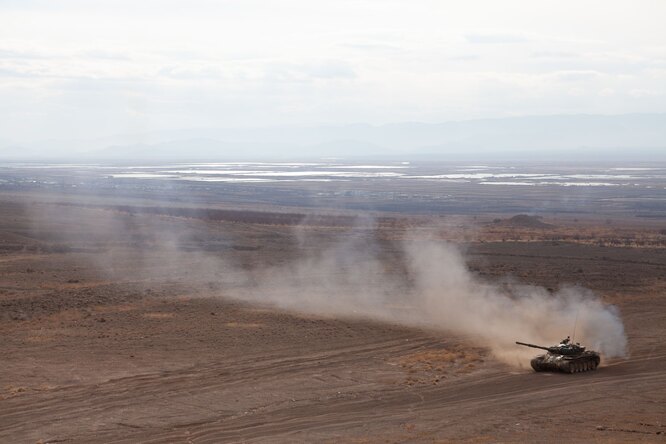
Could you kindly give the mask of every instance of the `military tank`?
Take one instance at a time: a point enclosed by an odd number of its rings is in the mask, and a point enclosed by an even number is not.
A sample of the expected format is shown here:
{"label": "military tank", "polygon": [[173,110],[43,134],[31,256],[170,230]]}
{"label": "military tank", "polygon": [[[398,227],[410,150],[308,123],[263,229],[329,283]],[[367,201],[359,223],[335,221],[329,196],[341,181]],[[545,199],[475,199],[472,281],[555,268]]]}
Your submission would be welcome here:
{"label": "military tank", "polygon": [[516,344],[524,346],[546,350],[546,354],[539,355],[533,358],[530,363],[533,369],[538,372],[543,371],[559,371],[567,373],[575,373],[596,370],[600,362],[600,356],[598,352],[587,350],[578,343],[573,344],[568,337],[557,345],[549,347],[546,347],[517,341]]}

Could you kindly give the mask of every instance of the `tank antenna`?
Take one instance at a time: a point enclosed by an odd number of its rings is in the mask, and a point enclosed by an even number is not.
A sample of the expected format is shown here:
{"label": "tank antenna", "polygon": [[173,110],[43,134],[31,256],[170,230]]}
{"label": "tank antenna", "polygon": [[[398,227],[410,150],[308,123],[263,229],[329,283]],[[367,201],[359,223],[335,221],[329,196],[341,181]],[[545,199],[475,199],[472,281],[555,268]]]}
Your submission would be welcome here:
{"label": "tank antenna", "polygon": [[574,344],[575,342],[575,336],[577,324],[578,317],[579,313],[579,309],[577,309],[575,321],[574,326],[571,343]]}

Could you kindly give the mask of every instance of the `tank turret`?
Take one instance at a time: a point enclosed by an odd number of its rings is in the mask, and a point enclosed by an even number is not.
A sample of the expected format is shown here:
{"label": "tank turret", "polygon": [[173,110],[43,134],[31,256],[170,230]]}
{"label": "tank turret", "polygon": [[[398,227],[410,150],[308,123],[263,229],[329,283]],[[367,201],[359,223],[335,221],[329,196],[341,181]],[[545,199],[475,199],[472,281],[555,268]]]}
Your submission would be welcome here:
{"label": "tank turret", "polygon": [[571,373],[596,370],[600,362],[600,357],[599,353],[592,351],[586,351],[586,348],[577,343],[571,343],[569,337],[561,341],[558,345],[548,347],[516,341],[516,344],[533,348],[538,348],[548,352],[545,354],[539,355],[531,360],[531,366],[536,371],[559,371]]}
{"label": "tank turret", "polygon": [[565,338],[559,345],[547,347],[516,341],[516,344],[534,348],[537,348],[545,350],[552,354],[569,355],[576,355],[581,353],[585,351],[585,347],[581,346],[578,344],[573,344]]}

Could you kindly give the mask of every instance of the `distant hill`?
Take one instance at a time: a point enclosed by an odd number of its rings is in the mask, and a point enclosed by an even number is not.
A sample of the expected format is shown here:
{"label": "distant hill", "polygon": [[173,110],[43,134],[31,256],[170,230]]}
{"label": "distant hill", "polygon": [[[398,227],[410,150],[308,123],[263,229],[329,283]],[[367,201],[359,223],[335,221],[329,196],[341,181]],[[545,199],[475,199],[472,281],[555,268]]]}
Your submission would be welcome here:
{"label": "distant hill", "polygon": [[87,161],[102,160],[211,160],[266,159],[338,157],[399,157],[403,159],[476,160],[529,160],[588,161],[602,160],[643,161],[666,160],[666,114],[630,114],[613,116],[585,115],[534,116],[436,123],[402,123],[377,126],[363,124],[334,126],[233,129],[218,128],[166,130],[91,140],[47,141],[13,144],[13,149],[0,145],[0,159],[38,158],[79,159]]}
{"label": "distant hill", "polygon": [[544,223],[539,216],[532,216],[525,214],[520,214],[499,222],[499,224],[512,227],[519,228],[552,228],[555,226],[551,224]]}

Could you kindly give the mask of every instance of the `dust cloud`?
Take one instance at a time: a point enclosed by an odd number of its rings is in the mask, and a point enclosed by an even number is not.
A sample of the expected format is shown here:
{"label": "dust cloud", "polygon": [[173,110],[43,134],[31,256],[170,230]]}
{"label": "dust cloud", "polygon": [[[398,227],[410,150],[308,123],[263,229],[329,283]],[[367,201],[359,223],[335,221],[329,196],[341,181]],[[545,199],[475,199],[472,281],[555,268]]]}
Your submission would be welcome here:
{"label": "dust cloud", "polygon": [[[323,316],[359,317],[436,330],[467,338],[476,344],[489,348],[499,360],[523,368],[536,351],[516,345],[516,340],[549,346],[575,331],[575,340],[602,353],[606,358],[626,356],[627,341],[619,311],[615,307],[605,304],[590,290],[566,286],[553,294],[542,287],[486,281],[470,271],[460,246],[431,237],[423,228],[396,241],[380,240],[373,220],[360,218],[356,227],[317,237],[306,227],[296,227],[290,237],[292,245],[283,252],[271,253],[279,258],[271,265],[259,260],[263,250],[253,251],[253,266],[243,266],[234,259],[235,234],[222,231],[210,232],[210,226],[200,221],[81,208],[45,207],[32,214],[35,225],[32,230],[42,238],[56,240],[64,245],[100,247],[86,256],[106,279],[131,278],[157,282],[177,278],[194,288],[213,283],[219,296],[275,306],[283,309]],[[243,242],[253,239],[246,233]]]}
{"label": "dust cloud", "polygon": [[523,368],[536,351],[514,344],[518,340],[548,346],[575,331],[575,340],[602,353],[606,358],[626,356],[627,341],[619,311],[613,306],[606,305],[591,290],[575,287],[565,287],[554,294],[541,287],[514,284],[508,286],[482,280],[469,270],[461,249],[452,243],[430,240],[404,241],[398,247],[407,276],[392,273],[377,256],[378,248],[373,242],[358,234],[323,251],[309,254],[285,266],[261,270],[253,276],[253,287],[244,297],[257,301],[270,302],[287,309],[323,315],[359,316],[424,328],[440,330],[467,337],[475,343],[489,348],[499,360]]}
{"label": "dust cloud", "polygon": [[415,276],[416,296],[415,301],[430,322],[447,330],[472,337],[490,348],[497,357],[511,364],[524,361],[525,353],[533,355],[535,350],[518,348],[514,342],[518,340],[547,346],[575,331],[575,340],[601,352],[605,357],[620,357],[626,354],[627,341],[619,311],[615,307],[606,305],[592,292],[583,288],[565,287],[553,294],[541,287],[522,285],[513,285],[508,288],[489,282],[482,282],[470,272],[460,251],[453,245],[418,242],[406,246],[410,270]]}

